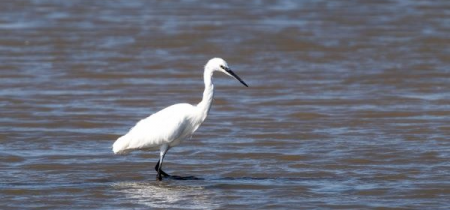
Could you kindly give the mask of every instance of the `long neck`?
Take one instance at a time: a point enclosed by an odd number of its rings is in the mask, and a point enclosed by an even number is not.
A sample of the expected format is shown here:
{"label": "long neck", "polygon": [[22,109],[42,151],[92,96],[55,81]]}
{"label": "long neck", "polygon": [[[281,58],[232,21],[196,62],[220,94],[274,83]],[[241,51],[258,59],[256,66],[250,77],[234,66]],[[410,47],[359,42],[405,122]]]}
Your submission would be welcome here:
{"label": "long neck", "polygon": [[212,84],[212,80],[213,72],[208,70],[205,70],[204,75],[205,91],[204,89],[202,101],[197,105],[197,106],[202,114],[203,118],[202,121],[205,119],[209,112],[213,100],[214,94],[214,85]]}

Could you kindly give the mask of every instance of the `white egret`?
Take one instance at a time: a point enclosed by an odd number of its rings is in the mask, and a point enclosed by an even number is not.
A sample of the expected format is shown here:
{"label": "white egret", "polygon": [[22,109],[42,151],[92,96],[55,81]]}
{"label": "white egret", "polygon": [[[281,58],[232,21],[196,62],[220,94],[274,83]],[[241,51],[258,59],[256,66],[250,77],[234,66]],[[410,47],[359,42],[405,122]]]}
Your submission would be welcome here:
{"label": "white egret", "polygon": [[136,150],[143,150],[160,149],[160,156],[155,168],[157,172],[157,180],[162,180],[162,176],[167,177],[171,177],[162,170],[163,160],[168,150],[173,147],[179,144],[186,139],[190,139],[193,134],[203,122],[206,118],[210,110],[214,94],[214,86],[212,82],[213,74],[216,71],[222,72],[236,79],[248,88],[248,85],[231,70],[223,59],[219,58],[213,58],[207,62],[204,68],[204,77],[205,89],[203,93],[203,97],[201,102],[195,106],[185,103],[176,104],[168,107],[141,120],[126,134],[116,140],[112,147],[115,154],[124,154]]}

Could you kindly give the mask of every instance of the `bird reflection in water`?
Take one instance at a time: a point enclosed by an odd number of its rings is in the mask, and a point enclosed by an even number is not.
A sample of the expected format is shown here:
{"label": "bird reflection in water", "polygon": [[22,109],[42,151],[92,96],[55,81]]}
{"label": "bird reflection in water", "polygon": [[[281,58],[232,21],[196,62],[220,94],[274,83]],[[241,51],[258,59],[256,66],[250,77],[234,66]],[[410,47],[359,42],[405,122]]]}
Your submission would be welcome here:
{"label": "bird reflection in water", "polygon": [[213,192],[202,186],[179,185],[181,182],[121,182],[113,185],[115,189],[120,191],[125,194],[125,198],[131,202],[136,202],[136,204],[143,205],[153,208],[160,208],[167,209],[172,208],[195,209],[213,209],[219,207],[212,202]]}

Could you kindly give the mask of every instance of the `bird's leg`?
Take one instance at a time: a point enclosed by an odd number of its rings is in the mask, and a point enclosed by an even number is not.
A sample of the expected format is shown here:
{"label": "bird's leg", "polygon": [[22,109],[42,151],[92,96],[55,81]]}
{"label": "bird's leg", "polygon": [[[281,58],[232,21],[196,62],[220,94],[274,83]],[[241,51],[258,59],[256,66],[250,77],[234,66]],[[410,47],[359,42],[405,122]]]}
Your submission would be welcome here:
{"label": "bird's leg", "polygon": [[[161,170],[161,175],[165,177],[170,177],[170,175],[165,172],[161,169],[160,172]],[[158,171],[158,169],[160,161],[159,159],[157,163],[155,166],[155,171],[159,172]]]}
{"label": "bird's leg", "polygon": [[[165,155],[169,149],[169,145],[165,144],[160,147],[160,159],[158,163],[159,163],[158,165],[157,176],[157,180],[160,181],[162,180],[162,172],[161,168],[162,170],[163,160]],[[165,172],[164,174],[166,174]]]}

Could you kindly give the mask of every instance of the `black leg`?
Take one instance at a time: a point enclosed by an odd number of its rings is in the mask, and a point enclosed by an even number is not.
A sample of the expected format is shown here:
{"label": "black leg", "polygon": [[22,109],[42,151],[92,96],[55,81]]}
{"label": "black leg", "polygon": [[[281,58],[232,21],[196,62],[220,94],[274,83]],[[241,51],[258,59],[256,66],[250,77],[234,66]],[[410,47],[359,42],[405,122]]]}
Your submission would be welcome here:
{"label": "black leg", "polygon": [[160,168],[157,173],[157,179],[156,177],[157,181],[162,181],[162,178]]}
{"label": "black leg", "polygon": [[170,175],[165,172],[161,169],[159,169],[159,166],[160,161],[158,160],[157,164],[155,166],[155,171],[158,172],[158,170],[159,170],[161,175],[165,177],[170,177]]}
{"label": "black leg", "polygon": [[170,148],[168,144],[162,144],[160,148],[160,158],[155,169],[157,169],[157,177],[156,177],[158,181],[161,181],[162,179],[162,175],[166,176],[170,176],[168,174],[163,171],[162,170],[163,161],[165,156],[165,155]]}
{"label": "black leg", "polygon": [[157,172],[156,180],[157,179],[159,181],[163,180],[162,179],[161,173],[161,169],[162,165],[160,165],[160,161],[158,161],[156,170]]}

